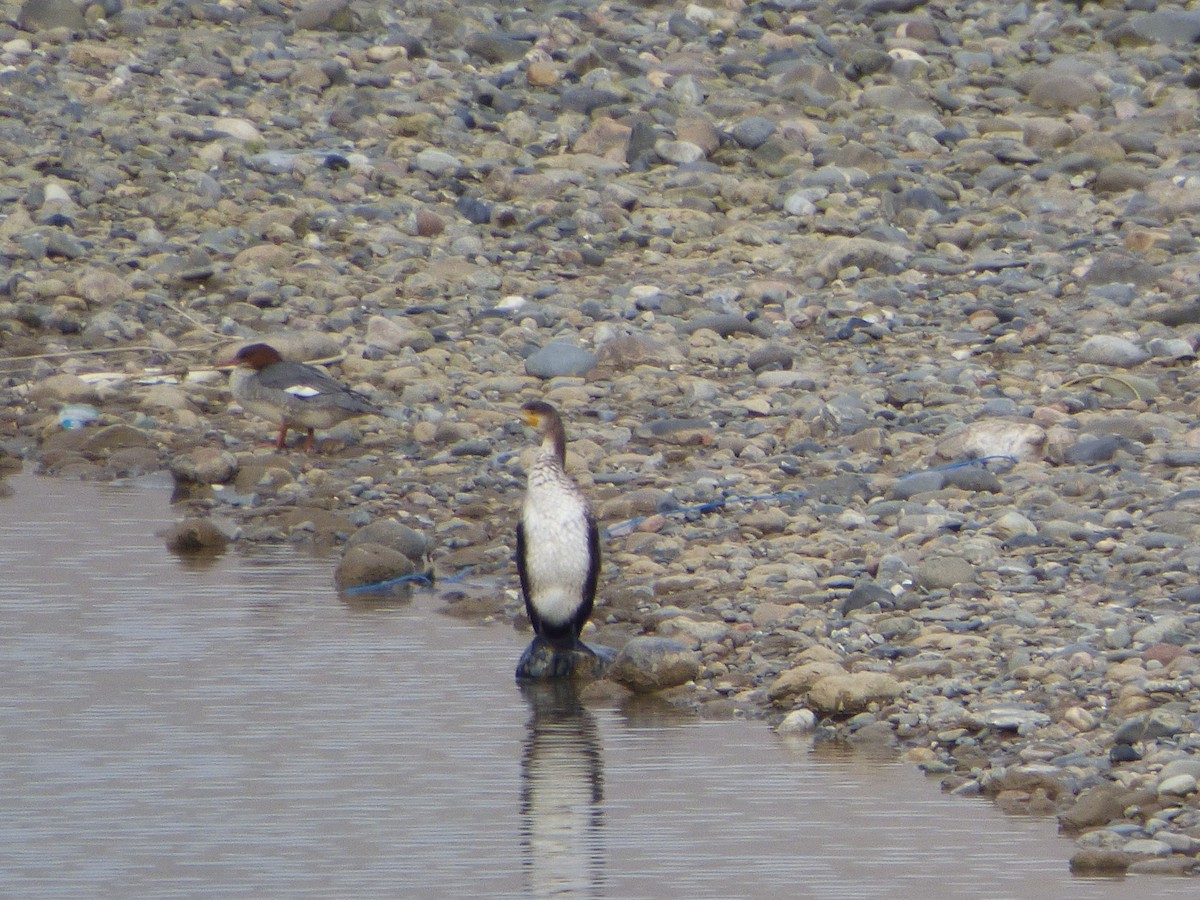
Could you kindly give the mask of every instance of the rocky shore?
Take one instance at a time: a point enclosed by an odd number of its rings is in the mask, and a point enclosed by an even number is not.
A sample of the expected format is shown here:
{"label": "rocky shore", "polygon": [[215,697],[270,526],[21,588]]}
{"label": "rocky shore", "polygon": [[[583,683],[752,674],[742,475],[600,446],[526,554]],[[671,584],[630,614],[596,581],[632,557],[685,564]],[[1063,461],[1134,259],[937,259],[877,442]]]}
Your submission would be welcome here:
{"label": "rocky shore", "polygon": [[[558,405],[568,424],[570,463],[608,530],[593,641],[619,649],[635,636],[676,641],[696,663],[695,679],[666,693],[711,715],[769,715],[783,731],[896,749],[959,795],[990,795],[1006,810],[1055,815],[1079,840],[1076,870],[1189,873],[1200,855],[1200,428],[1200,300],[1200,141],[1194,48],[1200,13],[1150,0],[1042,4],[947,0],[473,3],[364,0],[0,1],[0,380],[0,440],[6,455],[63,477],[118,478],[169,469],[178,481],[179,551],[228,542],[283,541],[345,547],[365,525],[408,547],[360,564],[463,582],[448,604],[453,615],[522,619],[510,549],[529,439],[515,423],[519,403],[537,396]],[[272,426],[238,411],[214,362],[247,339],[268,340],[293,360],[320,360],[387,411],[324,432],[320,454],[267,448]]]}

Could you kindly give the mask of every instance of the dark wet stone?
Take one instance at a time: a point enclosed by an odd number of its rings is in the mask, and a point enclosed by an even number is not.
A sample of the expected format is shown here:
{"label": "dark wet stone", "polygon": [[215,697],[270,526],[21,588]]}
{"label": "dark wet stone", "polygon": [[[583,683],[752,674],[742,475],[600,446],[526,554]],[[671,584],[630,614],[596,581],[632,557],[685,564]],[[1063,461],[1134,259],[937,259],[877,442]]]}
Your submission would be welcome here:
{"label": "dark wet stone", "polygon": [[894,597],[890,592],[871,581],[865,581],[856,585],[850,592],[838,605],[839,612],[844,616],[853,611],[867,607],[874,603],[878,603],[882,609],[891,608],[894,604]]}
{"label": "dark wet stone", "polygon": [[603,676],[617,654],[609,647],[585,645],[581,641],[576,648],[568,649],[557,648],[539,636],[535,636],[523,653],[517,665],[515,676],[520,681],[541,681],[567,679],[594,680]]}
{"label": "dark wet stone", "polygon": [[473,224],[488,224],[491,220],[494,206],[486,201],[474,197],[462,196],[455,204],[456,211]]}
{"label": "dark wet stone", "polygon": [[415,59],[427,56],[427,51],[421,40],[417,37],[403,30],[396,30],[391,32],[383,42],[383,46],[400,46],[404,48],[409,59]]}
{"label": "dark wet stone", "polygon": [[1189,585],[1180,588],[1174,595],[1176,599],[1184,603],[1193,604],[1200,603],[1200,585]]}
{"label": "dark wet stone", "polygon": [[734,125],[730,132],[734,140],[743,147],[750,149],[757,149],[773,136],[777,129],[776,124],[770,120],[759,116],[752,116],[741,120]]}
{"label": "dark wet stone", "polygon": [[180,555],[222,552],[228,544],[228,537],[210,519],[193,517],[181,521],[168,528],[165,534],[165,543],[168,550]]}
{"label": "dark wet stone", "polygon": [[75,259],[85,256],[88,251],[88,245],[72,235],[60,229],[52,229],[44,234],[45,243],[44,248],[44,254],[49,257],[59,257],[69,259]]}
{"label": "dark wet stone", "polygon": [[1115,764],[1139,761],[1142,757],[1141,753],[1130,744],[1116,744],[1109,750],[1109,760]]}
{"label": "dark wet stone", "polygon": [[889,13],[898,13],[909,12],[924,5],[928,0],[869,0],[857,9],[857,14],[867,20],[874,16]]}
{"label": "dark wet stone", "polygon": [[983,492],[999,493],[1004,489],[996,474],[984,466],[980,465],[968,465],[944,470],[946,484],[963,490]]}
{"label": "dark wet stone", "polygon": [[1200,323],[1200,299],[1163,307],[1149,311],[1148,317],[1170,326],[1175,326]]}
{"label": "dark wet stone", "polygon": [[942,471],[925,471],[906,476],[900,479],[892,485],[888,492],[888,497],[897,500],[906,500],[918,494],[939,490],[946,484],[946,474]]}
{"label": "dark wet stone", "polygon": [[1065,452],[1064,458],[1068,463],[1079,464],[1093,464],[1110,460],[1114,457],[1117,452],[1130,443],[1128,440],[1114,435],[1105,435],[1096,437],[1084,437]]}
{"label": "dark wet stone", "polygon": [[704,29],[681,12],[674,12],[668,19],[668,33],[683,40],[690,41],[704,37],[705,33]]}
{"label": "dark wet stone", "polygon": [[850,55],[845,71],[846,77],[853,81],[858,81],[872,74],[885,71],[892,66],[893,60],[891,56],[882,50],[871,47],[865,47],[854,50]]}
{"label": "dark wet stone", "polygon": [[488,457],[494,452],[495,448],[491,442],[485,439],[469,439],[453,444],[449,450],[451,456],[460,457],[468,456],[481,457]]}
{"label": "dark wet stone", "polygon": [[632,165],[637,161],[646,159],[652,156],[657,158],[653,148],[662,135],[659,130],[653,123],[640,119],[634,122],[626,154],[626,162]]}
{"label": "dark wet stone", "polygon": [[521,60],[529,51],[532,47],[532,43],[520,40],[498,33],[478,33],[473,35],[466,41],[465,48],[468,52],[481,57],[491,63],[496,64]]}
{"label": "dark wet stone", "polygon": [[753,372],[779,370],[791,370],[794,360],[794,354],[791,350],[774,344],[752,350],[747,357],[747,365]]}
{"label": "dark wet stone", "polygon": [[711,330],[724,337],[728,337],[739,332],[754,332],[753,324],[744,316],[736,313],[718,313],[701,316],[686,323],[683,329],[685,333],[690,334],[703,329]]}
{"label": "dark wet stone", "polygon": [[1180,449],[1172,449],[1163,454],[1163,461],[1166,465],[1179,468],[1200,466],[1200,450]]}
{"label": "dark wet stone", "polygon": [[604,252],[593,247],[579,247],[579,252],[582,260],[585,265],[596,267],[604,265],[607,261],[608,257]]}
{"label": "dark wet stone", "polygon": [[826,335],[830,340],[855,340],[860,343],[868,339],[877,339],[883,337],[887,331],[885,327],[856,316],[851,316],[833,322],[827,330]]}
{"label": "dark wet stone", "polygon": [[561,99],[564,109],[588,115],[600,108],[616,104],[621,101],[621,97],[614,92],[596,88],[580,87],[570,89],[563,92]]}
{"label": "dark wet stone", "polygon": [[664,638],[642,636],[633,638],[619,652],[607,671],[607,677],[636,693],[650,693],[678,686],[692,680],[699,674],[700,662],[698,655],[688,647],[676,641]]}
{"label": "dark wet stone", "polygon": [[1132,862],[1132,857],[1121,851],[1112,849],[1092,848],[1084,848],[1075,852],[1072,856],[1069,863],[1071,872],[1075,874],[1116,874],[1125,872]]}

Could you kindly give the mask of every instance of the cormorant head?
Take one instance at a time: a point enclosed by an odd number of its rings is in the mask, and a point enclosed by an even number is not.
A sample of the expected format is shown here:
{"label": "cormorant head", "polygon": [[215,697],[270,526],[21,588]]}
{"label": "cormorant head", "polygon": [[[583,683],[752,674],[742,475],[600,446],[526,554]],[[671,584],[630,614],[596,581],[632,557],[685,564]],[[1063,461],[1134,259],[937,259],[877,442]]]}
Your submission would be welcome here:
{"label": "cormorant head", "polygon": [[565,432],[559,412],[551,405],[542,401],[529,401],[521,407],[521,419],[536,431],[542,439],[543,446],[551,444],[560,463],[565,463]]}
{"label": "cormorant head", "polygon": [[544,401],[530,401],[521,406],[521,417],[525,424],[535,429],[539,434],[544,435],[551,428],[551,423],[556,421],[561,422],[561,417],[554,407]]}

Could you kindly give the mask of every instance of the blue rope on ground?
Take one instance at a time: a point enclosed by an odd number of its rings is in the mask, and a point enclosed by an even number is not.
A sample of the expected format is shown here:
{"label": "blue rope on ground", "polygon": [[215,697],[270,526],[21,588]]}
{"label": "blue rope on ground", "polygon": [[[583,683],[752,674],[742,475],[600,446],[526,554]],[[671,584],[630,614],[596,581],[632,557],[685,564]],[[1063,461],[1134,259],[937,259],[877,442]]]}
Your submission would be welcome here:
{"label": "blue rope on ground", "polygon": [[[407,584],[419,584],[423,586],[430,586],[434,585],[434,579],[431,575],[423,573],[412,574],[382,581],[343,589],[341,593],[346,594],[354,594],[375,592],[392,587]],[[454,584],[460,582],[473,572],[474,566],[469,566],[454,575],[438,579],[439,584]]]}
{"label": "blue rope on ground", "polygon": [[411,574],[387,580],[342,589],[341,593],[349,595],[374,592],[401,585],[419,583],[426,586],[431,586],[434,580],[425,574]]}
{"label": "blue rope on ground", "polygon": [[[988,462],[1002,460],[1014,465],[1020,461],[1016,458],[1008,455],[988,455],[980,457],[948,464],[921,471],[946,471],[978,465],[982,465],[985,467]],[[909,475],[921,474],[919,472],[909,473]]]}
{"label": "blue rope on ground", "polygon": [[[783,491],[767,494],[741,496],[735,495],[692,506],[683,507],[659,513],[661,515],[671,517],[695,517],[735,503],[751,503],[760,501],[781,500],[787,501],[802,499],[808,495],[805,491]],[[637,525],[649,518],[649,516],[639,516],[607,527],[604,532],[607,537],[615,537],[630,533]]]}

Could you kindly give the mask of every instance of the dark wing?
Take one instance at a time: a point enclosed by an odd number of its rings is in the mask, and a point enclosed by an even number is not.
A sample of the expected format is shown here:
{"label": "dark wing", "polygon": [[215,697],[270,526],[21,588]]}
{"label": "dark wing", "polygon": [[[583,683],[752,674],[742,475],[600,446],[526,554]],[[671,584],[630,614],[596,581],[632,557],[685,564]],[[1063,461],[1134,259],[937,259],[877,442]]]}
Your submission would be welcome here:
{"label": "dark wing", "polygon": [[594,516],[589,512],[586,517],[588,536],[588,554],[589,566],[583,590],[582,604],[575,618],[574,622],[576,635],[578,635],[591,614],[593,610],[601,563],[601,556],[598,525]]}
{"label": "dark wing", "polygon": [[335,405],[350,412],[363,413],[374,411],[376,407],[367,397],[344,386],[322,369],[294,362],[281,362],[263,369],[259,375],[259,382],[267,387],[283,391],[301,402],[317,405],[331,402]]}
{"label": "dark wing", "polygon": [[338,405],[343,408],[355,413],[371,413],[378,412],[379,407],[363,394],[343,387],[337,398]]}
{"label": "dark wing", "polygon": [[531,620],[535,633],[540,634],[542,629],[540,619],[535,610],[532,603],[532,588],[526,560],[526,543],[523,522],[518,520],[516,535],[516,547],[515,560],[517,567],[527,614]]}
{"label": "dark wing", "polygon": [[341,385],[324,371],[315,367],[293,362],[280,362],[260,370],[258,380],[266,387],[290,392],[300,396],[307,394],[314,397],[338,392],[343,389]]}

